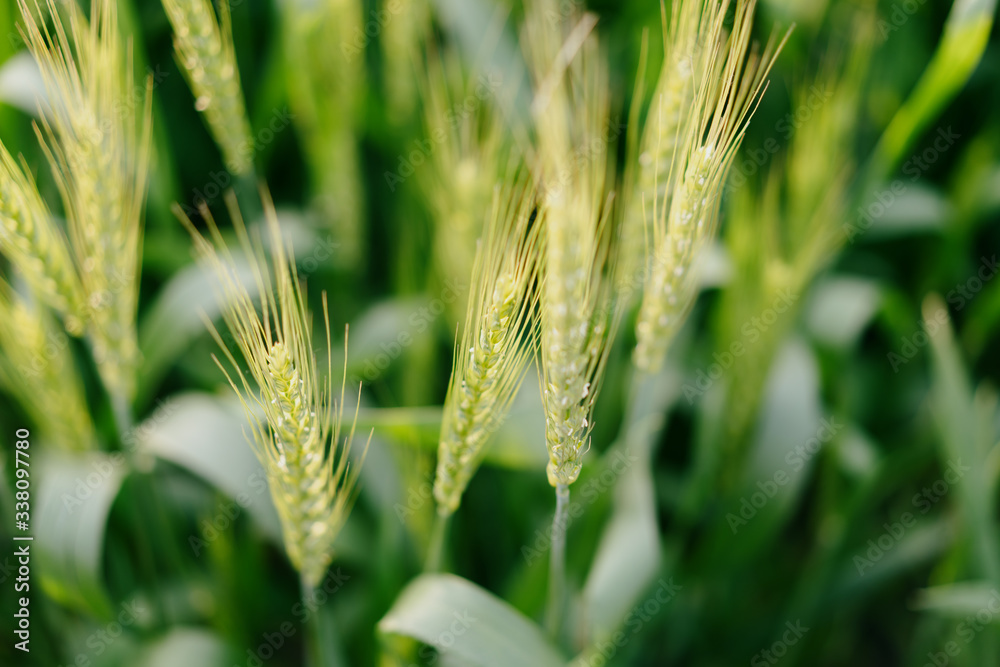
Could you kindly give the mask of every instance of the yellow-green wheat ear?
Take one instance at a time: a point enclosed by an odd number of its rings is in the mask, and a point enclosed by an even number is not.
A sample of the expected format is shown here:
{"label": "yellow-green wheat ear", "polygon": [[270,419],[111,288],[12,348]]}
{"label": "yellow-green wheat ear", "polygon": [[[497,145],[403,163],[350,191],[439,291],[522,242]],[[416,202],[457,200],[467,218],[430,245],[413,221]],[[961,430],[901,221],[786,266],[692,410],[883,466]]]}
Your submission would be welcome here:
{"label": "yellow-green wheat ear", "polygon": [[[656,372],[663,364],[668,348],[690,309],[697,292],[697,262],[715,234],[721,189],[750,119],[763,91],[767,74],[781,46],[772,36],[761,55],[749,47],[755,2],[741,0],[737,5],[733,29],[725,48],[706,60],[698,77],[699,85],[690,120],[684,131],[684,144],[672,167],[669,206],[658,207],[653,218],[653,238],[649,271],[646,277],[636,328],[637,344],[632,357],[636,367],[645,372]],[[714,29],[719,36],[709,39],[709,43],[720,43],[722,27],[719,22]]]}
{"label": "yellow-green wheat ear", "polygon": [[612,316],[612,282],[609,267],[615,258],[610,252],[609,197],[608,187],[610,124],[608,72],[595,31],[595,15],[571,16],[566,23],[554,24],[550,17],[561,15],[554,0],[533,3],[525,22],[525,41],[536,94],[532,109],[538,144],[537,169],[541,182],[540,212],[545,238],[540,301],[540,355],[542,400],[546,416],[547,476],[552,487],[567,487],[578,478],[590,440],[593,406],[604,376],[610,340],[617,318]]}
{"label": "yellow-green wheat ear", "polygon": [[62,316],[67,330],[76,336],[83,333],[84,298],[82,285],[72,261],[65,236],[52,219],[30,175],[17,164],[0,142],[0,250],[22,274],[37,298]]}
{"label": "yellow-green wheat ear", "polygon": [[672,3],[669,25],[664,14],[664,58],[642,133],[635,175],[623,224],[623,264],[629,278],[643,273],[646,266],[646,233],[660,209],[668,204],[671,193],[671,171],[679,150],[683,150],[684,132],[691,118],[699,81],[708,58],[712,57],[717,47],[713,41],[723,37],[717,29],[726,13],[728,2],[698,0]]}
{"label": "yellow-green wheat ear", "polygon": [[89,21],[75,2],[56,7],[55,0],[48,0],[43,11],[37,1],[18,0],[23,22],[25,40],[40,69],[52,112],[43,115],[38,132],[64,202],[75,263],[84,289],[87,335],[99,372],[113,400],[118,416],[122,417],[135,389],[135,374],[140,358],[135,327],[143,208],[148,167],[151,105],[151,89],[148,81],[144,99],[133,83],[131,55],[120,36],[115,0],[93,0]]}
{"label": "yellow-green wheat ear", "polygon": [[[294,257],[283,239],[276,213],[266,193],[262,193],[271,257],[267,262],[260,237],[250,238],[231,194],[227,199],[241,249],[249,261],[260,300],[256,303],[239,277],[234,258],[206,208],[203,212],[210,229],[210,238],[203,237],[175,206],[175,211],[191,232],[201,261],[211,268],[219,279],[223,319],[246,366],[245,373],[212,324],[208,324],[228,364],[219,364],[241,401],[252,426],[251,443],[267,473],[271,494],[282,524],[286,552],[307,586],[316,586],[332,560],[334,543],[352,507],[363,454],[354,466],[347,464],[358,412],[350,423],[344,421],[346,366],[338,404],[332,401],[332,369],[329,364],[321,376],[312,344],[312,318],[296,272]],[[328,308],[324,293],[323,314],[327,359],[331,358]]]}
{"label": "yellow-green wheat ear", "polygon": [[5,282],[0,281],[0,378],[29,414],[56,445],[67,449],[84,450],[95,446],[95,434],[83,391],[83,386],[72,356],[70,339],[40,304],[28,302]]}
{"label": "yellow-green wheat ear", "polygon": [[245,175],[252,170],[254,154],[250,128],[234,50],[229,0],[221,0],[218,4],[218,17],[212,5],[212,0],[163,0],[163,5],[173,28],[175,48],[180,67],[186,76],[195,98],[195,107],[202,114],[223,156],[227,168],[234,174]]}
{"label": "yellow-green wheat ear", "polygon": [[532,223],[536,192],[522,180],[496,190],[492,209],[475,260],[465,324],[455,352],[452,373],[444,408],[434,492],[440,515],[451,515],[459,506],[461,497],[477,469],[492,435],[505,418],[522,380],[533,351],[531,338],[537,293],[534,289],[538,274],[540,242],[539,225]]}

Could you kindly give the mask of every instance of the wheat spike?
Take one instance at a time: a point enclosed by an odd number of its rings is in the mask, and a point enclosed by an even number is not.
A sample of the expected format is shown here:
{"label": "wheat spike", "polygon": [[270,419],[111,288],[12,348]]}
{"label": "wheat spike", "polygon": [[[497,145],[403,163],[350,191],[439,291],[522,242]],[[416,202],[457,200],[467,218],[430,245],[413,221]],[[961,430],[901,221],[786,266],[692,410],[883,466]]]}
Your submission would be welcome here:
{"label": "wheat spike", "polygon": [[[228,361],[229,369],[220,364],[242,403],[253,426],[251,442],[267,473],[272,497],[282,522],[286,552],[308,586],[316,586],[332,560],[334,542],[353,504],[360,462],[352,470],[347,461],[354,434],[354,421],[343,434],[346,375],[341,388],[339,406],[332,404],[332,368],[328,367],[324,378],[320,376],[312,346],[311,320],[290,249],[286,248],[273,206],[265,194],[265,213],[270,241],[272,267],[268,266],[260,239],[251,240],[231,195],[228,200],[241,248],[250,261],[261,300],[258,308],[237,276],[235,261],[207,210],[202,211],[210,226],[210,240],[200,235],[178,209],[174,210],[192,233],[200,259],[213,269],[222,286],[220,296],[225,302],[222,316],[250,373],[248,378],[213,326],[209,327]],[[324,293],[323,310],[328,360],[330,348],[329,317]]]}
{"label": "wheat spike", "polygon": [[722,24],[716,23],[708,43],[724,45],[705,61],[691,115],[684,133],[683,147],[672,168],[670,202],[655,210],[650,272],[647,276],[636,328],[637,345],[632,359],[640,370],[653,373],[661,367],[671,340],[679,329],[696,296],[697,259],[715,233],[721,187],[764,87],[766,76],[781,46],[772,37],[761,55],[749,48],[755,0],[741,0],[737,5],[733,32],[726,43],[721,36]]}
{"label": "wheat spike", "polygon": [[[148,83],[144,99],[133,91],[131,58],[119,41],[116,3],[111,0],[94,0],[89,23],[75,3],[68,5],[68,28],[53,0],[47,0],[47,14],[53,25],[36,21],[26,0],[18,0],[24,21],[26,43],[39,64],[53,110],[38,131],[51,165],[67,211],[71,243],[85,294],[88,334],[99,370],[111,394],[119,400],[128,400],[134,391],[134,373],[140,359],[135,330],[142,209],[148,165],[150,90]],[[35,0],[34,13],[44,14]]]}
{"label": "wheat spike", "polygon": [[94,430],[86,402],[80,377],[73,361],[69,339],[40,304],[29,303],[5,282],[0,279],[0,349],[4,354],[0,355],[0,374],[11,391],[43,430],[50,434],[56,444],[67,449],[83,450],[91,448],[95,442]]}
{"label": "wheat spike", "polygon": [[196,109],[203,114],[211,133],[222,153],[227,169],[237,175],[246,175],[252,170],[254,154],[253,143],[235,56],[229,0],[220,0],[217,17],[211,0],[163,0],[163,5],[174,31],[174,44],[180,68],[185,74],[194,95]]}
{"label": "wheat spike", "polygon": [[[644,275],[646,263],[647,230],[656,216],[656,212],[670,202],[671,170],[684,138],[684,131],[690,120],[698,84],[697,78],[702,75],[707,61],[715,54],[717,45],[714,41],[722,37],[719,27],[728,7],[728,0],[721,3],[701,0],[672,3],[669,27],[664,26],[664,61],[659,74],[647,118],[643,127],[635,183],[631,189],[623,226],[623,266],[627,276]],[[626,286],[631,292],[632,284]]]}
{"label": "wheat spike", "polygon": [[495,191],[492,210],[477,255],[472,274],[472,285],[465,323],[457,348],[444,410],[434,491],[440,514],[448,516],[458,508],[463,493],[480,462],[491,435],[504,419],[523,378],[534,348],[527,339],[538,293],[533,290],[537,278],[540,238],[538,225],[533,223],[534,191],[523,182]]}
{"label": "wheat spike", "polygon": [[533,3],[526,22],[526,41],[536,84],[533,112],[538,140],[537,168],[541,175],[545,244],[541,301],[541,344],[542,398],[546,415],[546,439],[549,456],[547,475],[552,486],[566,486],[577,480],[592,428],[591,410],[602,380],[611,334],[617,319],[612,310],[609,274],[610,238],[606,184],[610,135],[607,74],[593,30],[596,19],[592,16],[574,17],[575,23],[564,30],[548,28],[548,16],[559,16],[553,2]]}
{"label": "wheat spike", "polygon": [[83,332],[84,303],[83,289],[70,254],[65,236],[53,220],[28,171],[17,164],[4,146],[0,142],[0,249],[20,271],[37,297],[63,317],[67,330],[78,336]]}

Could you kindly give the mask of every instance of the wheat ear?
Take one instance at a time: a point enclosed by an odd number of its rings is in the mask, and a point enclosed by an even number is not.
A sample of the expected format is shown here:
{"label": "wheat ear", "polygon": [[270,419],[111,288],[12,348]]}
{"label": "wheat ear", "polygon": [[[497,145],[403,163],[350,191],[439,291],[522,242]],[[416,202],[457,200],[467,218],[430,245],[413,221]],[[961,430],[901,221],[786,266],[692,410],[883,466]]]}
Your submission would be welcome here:
{"label": "wheat ear", "polygon": [[28,302],[5,282],[0,279],[0,348],[4,353],[0,358],[0,372],[9,388],[39,425],[52,436],[55,443],[67,449],[86,450],[95,444],[94,430],[83,391],[83,387],[72,357],[69,337],[63,332],[40,304]]}
{"label": "wheat ear", "polygon": [[534,190],[522,181],[495,191],[492,212],[478,250],[472,274],[472,285],[464,328],[456,350],[448,392],[445,402],[434,491],[439,513],[448,516],[458,508],[463,493],[480,462],[491,435],[505,418],[533,352],[529,336],[537,295],[534,289],[539,265],[539,225],[533,224]]}
{"label": "wheat ear", "polygon": [[84,302],[83,288],[71,257],[66,239],[61,229],[55,224],[28,171],[17,164],[4,146],[0,142],[0,249],[25,278],[36,297],[62,316],[67,330],[76,336],[83,333]]}
{"label": "wheat ear", "polygon": [[246,175],[252,170],[254,154],[253,143],[235,56],[229,0],[220,0],[217,17],[211,0],[163,0],[163,5],[174,31],[174,43],[178,62],[187,79],[195,97],[195,108],[203,114],[211,133],[222,153],[227,169],[237,175]]}
{"label": "wheat ear", "polygon": [[[718,29],[730,3],[699,0],[672,3],[669,27],[664,9],[664,61],[659,74],[647,118],[643,127],[634,185],[629,189],[629,199],[623,224],[623,268],[629,278],[646,273],[647,233],[658,211],[670,202],[671,168],[684,139],[684,133],[692,114],[699,77],[703,75],[706,62],[715,54],[717,45],[713,42],[723,37]],[[630,283],[628,289],[635,289]]]}
{"label": "wheat ear", "polygon": [[593,30],[596,19],[587,14],[563,32],[547,28],[554,3],[535,3],[526,23],[526,41],[536,84],[533,112],[538,140],[537,168],[541,176],[545,245],[541,299],[541,346],[542,398],[546,415],[546,440],[549,456],[547,473],[550,484],[557,487],[571,484],[578,478],[592,427],[591,411],[602,380],[613,323],[609,269],[610,234],[606,185],[610,132],[607,73]]}
{"label": "wheat ear", "polygon": [[[147,178],[151,89],[147,82],[145,98],[133,92],[131,56],[119,42],[117,11],[115,0],[93,0],[89,23],[75,2],[68,5],[68,29],[53,0],[47,0],[47,13],[53,23],[51,30],[46,22],[37,22],[26,0],[18,0],[25,26],[25,40],[39,64],[53,110],[37,131],[52,167],[67,212],[71,242],[86,298],[85,310],[91,347],[102,377],[118,408],[132,397],[139,356],[135,327],[142,208]],[[34,12],[42,14],[37,0],[33,2]]]}
{"label": "wheat ear", "polygon": [[[320,376],[312,346],[311,320],[290,249],[285,245],[272,203],[264,194],[265,214],[270,242],[272,266],[268,266],[260,239],[251,240],[232,196],[227,197],[241,247],[250,262],[260,296],[259,309],[239,279],[234,260],[207,209],[202,212],[209,224],[210,240],[198,233],[177,207],[175,211],[191,230],[200,259],[213,269],[222,286],[220,296],[225,302],[222,316],[248,369],[248,377],[213,326],[209,327],[229,363],[229,369],[220,364],[241,401],[253,426],[251,441],[267,473],[272,497],[282,522],[286,553],[309,587],[317,585],[332,560],[334,543],[354,501],[360,463],[352,468],[348,463],[355,421],[343,432],[346,371],[338,405],[332,405],[332,368],[328,365],[324,378]],[[331,355],[328,309],[324,293],[323,312],[328,360]]]}
{"label": "wheat ear", "polygon": [[[702,251],[715,234],[720,192],[733,159],[764,88],[766,76],[782,44],[771,38],[761,55],[749,48],[755,0],[741,0],[737,5],[733,31],[726,44],[708,59],[698,79],[699,85],[690,120],[684,132],[684,145],[672,168],[672,197],[654,215],[651,267],[646,280],[636,328],[637,345],[632,359],[640,370],[653,373],[661,367],[670,343],[693,303],[696,292],[696,263]],[[720,36],[723,28],[720,21],[713,30]],[[708,43],[724,43],[721,38],[712,37]]]}

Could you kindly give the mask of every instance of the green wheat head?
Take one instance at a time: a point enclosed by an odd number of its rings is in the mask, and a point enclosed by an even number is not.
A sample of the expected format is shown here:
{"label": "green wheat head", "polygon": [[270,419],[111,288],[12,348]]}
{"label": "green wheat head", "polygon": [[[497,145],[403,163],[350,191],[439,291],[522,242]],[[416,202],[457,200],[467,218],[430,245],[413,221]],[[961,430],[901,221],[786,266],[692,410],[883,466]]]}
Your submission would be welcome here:
{"label": "green wheat head", "polygon": [[592,407],[602,380],[613,322],[609,273],[610,246],[609,201],[607,191],[609,136],[610,132],[607,70],[593,30],[596,19],[590,15],[571,17],[571,21],[554,27],[548,17],[559,15],[554,1],[531,3],[525,23],[525,41],[536,90],[532,108],[538,147],[534,161],[541,180],[541,214],[545,230],[545,250],[542,274],[540,355],[542,380],[542,398],[546,415],[546,440],[549,456],[547,475],[552,486],[571,484],[579,475],[592,428]]}
{"label": "green wheat head", "polygon": [[211,0],[163,0],[163,5],[174,31],[174,44],[180,68],[185,74],[195,98],[195,107],[203,115],[211,133],[222,153],[227,169],[237,175],[246,175],[252,171],[254,154],[250,128],[235,56],[229,2],[225,0],[218,2],[218,16]]}
{"label": "green wheat head", "polygon": [[781,46],[772,37],[761,54],[750,47],[755,0],[740,0],[737,4],[733,31],[726,41],[722,36],[722,14],[718,15],[708,39],[708,47],[718,43],[719,48],[711,50],[712,56],[703,60],[701,70],[694,78],[697,88],[687,125],[683,128],[682,143],[669,172],[669,200],[657,201],[653,217],[650,261],[636,327],[637,344],[633,356],[634,363],[642,371],[655,372],[661,367],[670,344],[695,300],[697,279],[696,263],[701,253],[714,236],[718,217],[719,196],[733,159],[764,87],[766,76]]}
{"label": "green wheat head", "polygon": [[18,164],[0,142],[0,249],[24,277],[39,300],[62,316],[67,330],[77,336],[83,333],[84,291],[69,250],[68,243],[61,229],[54,222],[27,169]]}
{"label": "green wheat head", "polygon": [[456,349],[450,383],[445,402],[434,491],[439,513],[449,515],[457,509],[464,491],[478,467],[491,436],[506,416],[533,353],[530,337],[537,295],[534,289],[539,267],[539,226],[533,223],[534,190],[520,178],[513,185],[498,189],[495,193],[492,211],[476,256],[466,320]]}
{"label": "green wheat head", "polygon": [[71,353],[70,340],[41,304],[29,302],[4,281],[0,280],[0,348],[4,353],[0,358],[0,376],[12,394],[16,395],[27,411],[58,446],[68,449],[85,450],[95,445],[95,433],[83,391],[83,387]]}
{"label": "green wheat head", "polygon": [[[121,45],[116,4],[113,0],[93,0],[89,22],[75,3],[68,4],[64,20],[53,0],[48,0],[45,13],[35,1],[19,0],[27,45],[39,64],[52,109],[43,119],[39,134],[52,167],[66,209],[71,243],[84,293],[88,337],[102,377],[111,394],[125,401],[133,395],[139,355],[135,327],[143,208],[148,166],[150,86],[144,96],[134,93],[131,53]],[[34,14],[47,15],[53,25],[35,20]]]}
{"label": "green wheat head", "polygon": [[[251,442],[266,471],[272,496],[282,522],[285,545],[289,558],[308,586],[316,586],[332,560],[334,543],[348,515],[354,499],[360,463],[352,469],[347,461],[354,434],[354,421],[343,433],[345,377],[339,405],[332,404],[332,367],[321,377],[312,345],[311,320],[290,249],[286,248],[274,208],[265,196],[265,212],[272,264],[269,268],[260,239],[251,240],[231,196],[228,200],[241,248],[250,262],[261,301],[258,306],[240,281],[234,259],[207,210],[203,211],[210,228],[210,239],[203,238],[176,207],[175,211],[191,230],[200,259],[213,269],[222,286],[220,297],[226,301],[222,316],[248,369],[245,373],[214,327],[209,327],[229,363],[229,370],[219,363],[240,399],[253,426]],[[330,356],[330,338],[326,300],[324,293],[324,320],[328,360]]]}

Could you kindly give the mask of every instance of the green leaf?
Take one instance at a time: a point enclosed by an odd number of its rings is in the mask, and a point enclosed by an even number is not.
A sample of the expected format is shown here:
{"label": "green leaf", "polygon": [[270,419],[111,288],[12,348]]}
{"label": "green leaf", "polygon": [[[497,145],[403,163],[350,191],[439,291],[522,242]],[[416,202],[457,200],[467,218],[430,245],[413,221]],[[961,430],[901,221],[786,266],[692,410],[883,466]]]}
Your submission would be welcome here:
{"label": "green leaf", "polygon": [[806,312],[806,320],[812,335],[826,344],[843,349],[848,349],[854,345],[878,310],[881,304],[881,290],[876,282],[852,277],[834,277],[823,280],[811,290],[810,302]]}
{"label": "green leaf", "polygon": [[937,328],[932,332],[929,327],[932,358],[932,408],[941,442],[941,468],[946,469],[953,466],[963,471],[956,483],[962,514],[974,548],[977,575],[989,578],[1000,588],[1000,551],[991,495],[992,482],[989,468],[986,464],[995,441],[989,419],[979,414],[967,374],[953,334],[945,305],[937,295],[930,295],[923,301],[923,321],[937,323]]}
{"label": "green leaf", "polygon": [[987,45],[993,21],[996,0],[955,0],[945,26],[944,33],[931,61],[904,105],[900,108],[881,138],[873,158],[872,178],[876,182],[885,179],[897,166],[927,126],[955,96],[965,84],[980,61]]}
{"label": "green leaf", "polygon": [[103,619],[111,618],[112,607],[102,582],[102,562],[105,533],[110,509],[129,470],[124,455],[99,453],[77,454],[63,452],[58,455],[40,458],[38,468],[32,468],[34,479],[38,480],[38,495],[34,539],[31,544],[40,556],[38,571],[43,589],[57,602]]}
{"label": "green leaf", "polygon": [[226,645],[219,637],[204,629],[192,627],[174,627],[164,636],[160,638],[144,649],[142,657],[138,662],[139,667],[175,667],[179,665],[186,667],[216,667],[226,663],[228,652]]}
{"label": "green leaf", "polygon": [[32,116],[37,117],[40,103],[44,109],[47,105],[47,93],[38,67],[31,55],[26,51],[21,51],[8,59],[0,68],[0,101],[17,108]]}
{"label": "green leaf", "polygon": [[530,665],[534,667],[557,667],[565,664],[565,659],[549,643],[538,626],[504,601],[467,580],[448,574],[424,574],[410,583],[378,625],[379,632],[386,635],[400,635],[416,639],[459,661],[450,664],[474,665],[478,667],[509,667],[513,665]]}
{"label": "green leaf", "polygon": [[995,601],[1000,602],[1000,594],[994,584],[988,581],[971,581],[933,587],[921,590],[913,604],[916,609],[946,616],[959,617],[976,614]]}
{"label": "green leaf", "polygon": [[239,500],[265,534],[276,543],[281,544],[280,522],[268,491],[266,474],[244,434],[250,430],[242,408],[235,400],[224,400],[208,394],[188,393],[174,396],[158,410],[156,414],[136,429],[138,449],[185,468],[235,499]]}

